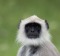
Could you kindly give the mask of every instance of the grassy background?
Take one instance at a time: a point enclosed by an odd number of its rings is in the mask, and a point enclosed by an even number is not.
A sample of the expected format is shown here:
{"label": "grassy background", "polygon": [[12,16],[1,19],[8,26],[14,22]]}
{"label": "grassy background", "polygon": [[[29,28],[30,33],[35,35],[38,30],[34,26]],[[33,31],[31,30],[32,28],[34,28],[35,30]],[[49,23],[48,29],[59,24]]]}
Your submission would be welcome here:
{"label": "grassy background", "polygon": [[54,44],[55,44],[59,51],[60,51],[60,0],[0,0],[0,56],[16,56],[17,51],[19,47],[15,40],[16,38],[17,29],[18,23],[20,19],[23,19],[30,16],[35,14],[36,15],[40,17],[41,18],[48,20],[50,27],[50,32],[53,38],[53,40],[52,40]]}

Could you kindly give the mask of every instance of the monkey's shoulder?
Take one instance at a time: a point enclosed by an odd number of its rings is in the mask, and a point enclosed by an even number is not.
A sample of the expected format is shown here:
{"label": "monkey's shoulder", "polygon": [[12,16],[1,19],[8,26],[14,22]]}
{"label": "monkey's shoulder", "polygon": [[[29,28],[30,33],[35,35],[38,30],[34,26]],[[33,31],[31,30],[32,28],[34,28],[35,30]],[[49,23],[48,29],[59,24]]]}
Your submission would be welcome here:
{"label": "monkey's shoulder", "polygon": [[58,51],[54,45],[54,44],[50,42],[48,42],[44,43],[41,47],[40,52],[39,50],[40,54],[40,55],[45,56],[43,55],[48,56],[60,56],[60,55]]}

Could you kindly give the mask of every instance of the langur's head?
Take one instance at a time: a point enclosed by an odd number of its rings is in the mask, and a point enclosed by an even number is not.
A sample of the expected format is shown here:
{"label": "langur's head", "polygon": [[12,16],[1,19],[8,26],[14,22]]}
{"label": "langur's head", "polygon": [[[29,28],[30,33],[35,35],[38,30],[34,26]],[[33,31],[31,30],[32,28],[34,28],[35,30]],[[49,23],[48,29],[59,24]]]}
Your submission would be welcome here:
{"label": "langur's head", "polygon": [[34,15],[32,16],[27,18],[23,20],[20,21],[22,22],[20,22],[17,36],[17,41],[20,42],[25,45],[37,45],[42,44],[47,41],[50,41],[49,37],[50,39],[49,30],[49,26],[46,20],[43,20],[38,17]]}

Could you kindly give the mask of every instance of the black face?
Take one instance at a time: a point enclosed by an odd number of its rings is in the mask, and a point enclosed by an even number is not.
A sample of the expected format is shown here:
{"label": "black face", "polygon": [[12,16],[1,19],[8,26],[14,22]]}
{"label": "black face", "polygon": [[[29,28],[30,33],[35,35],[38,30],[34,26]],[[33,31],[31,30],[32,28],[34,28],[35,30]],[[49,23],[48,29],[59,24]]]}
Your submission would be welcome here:
{"label": "black face", "polygon": [[41,30],[41,25],[37,23],[33,22],[35,23],[29,23],[25,25],[25,32],[28,38],[39,38],[39,37]]}

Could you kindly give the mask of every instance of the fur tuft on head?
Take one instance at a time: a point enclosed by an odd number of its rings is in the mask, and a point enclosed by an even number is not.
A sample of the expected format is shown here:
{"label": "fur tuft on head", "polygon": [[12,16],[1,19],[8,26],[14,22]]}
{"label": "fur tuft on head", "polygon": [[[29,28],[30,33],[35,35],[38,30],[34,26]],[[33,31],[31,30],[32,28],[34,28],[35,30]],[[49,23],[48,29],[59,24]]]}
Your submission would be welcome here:
{"label": "fur tuft on head", "polygon": [[[44,43],[45,42],[50,41],[50,35],[48,29],[47,30],[45,20],[40,19],[40,18],[35,15],[31,16],[21,21],[21,23],[20,23],[17,35],[17,40],[20,44],[20,42],[24,45],[39,45]],[[40,38],[34,39],[30,39],[26,37],[28,36],[26,36],[24,31],[26,31],[24,29],[26,24],[30,23],[31,22],[35,22],[41,24],[42,30],[41,28],[41,33],[39,37]]]}

